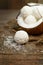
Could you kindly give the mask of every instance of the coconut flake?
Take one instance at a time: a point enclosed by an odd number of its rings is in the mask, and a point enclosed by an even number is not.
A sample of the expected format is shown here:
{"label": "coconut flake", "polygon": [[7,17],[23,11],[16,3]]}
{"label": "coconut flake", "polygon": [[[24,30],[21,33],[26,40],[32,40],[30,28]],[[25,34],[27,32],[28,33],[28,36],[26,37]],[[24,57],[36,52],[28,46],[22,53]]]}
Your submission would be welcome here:
{"label": "coconut flake", "polygon": [[[18,52],[18,53],[21,53],[22,52],[22,53],[26,53],[27,50],[26,49],[24,46],[17,44],[16,42],[14,42],[14,39],[13,36],[4,36],[5,39],[4,39],[4,46],[7,47],[8,49],[12,49],[13,52]],[[13,41],[12,41],[12,38],[13,38]],[[10,38],[10,37],[12,37]],[[11,40],[10,39],[11,39]]]}

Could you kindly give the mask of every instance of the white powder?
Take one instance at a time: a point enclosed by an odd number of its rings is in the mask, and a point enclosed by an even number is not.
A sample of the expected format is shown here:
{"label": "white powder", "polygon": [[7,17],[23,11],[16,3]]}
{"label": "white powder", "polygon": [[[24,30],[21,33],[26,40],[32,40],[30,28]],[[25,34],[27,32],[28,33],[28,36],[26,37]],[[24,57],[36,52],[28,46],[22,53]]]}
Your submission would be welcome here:
{"label": "white powder", "polygon": [[15,42],[14,41],[13,36],[6,36],[4,42],[4,46],[9,47],[7,48],[12,49],[12,47],[14,52],[16,50],[18,53],[20,51],[26,53],[27,51],[25,47],[21,45],[19,45]]}

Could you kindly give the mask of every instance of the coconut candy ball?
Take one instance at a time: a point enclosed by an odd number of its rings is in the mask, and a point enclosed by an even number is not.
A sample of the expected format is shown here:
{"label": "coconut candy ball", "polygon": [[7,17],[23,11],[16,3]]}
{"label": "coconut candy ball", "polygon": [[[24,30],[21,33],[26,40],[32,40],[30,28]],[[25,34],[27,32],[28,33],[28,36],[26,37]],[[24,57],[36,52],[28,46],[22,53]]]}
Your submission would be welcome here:
{"label": "coconut candy ball", "polygon": [[24,6],[21,10],[21,13],[22,17],[25,17],[31,14],[32,14],[32,8],[28,6]]}
{"label": "coconut candy ball", "polygon": [[14,39],[16,43],[17,42],[19,44],[23,44],[27,42],[28,42],[29,38],[29,37],[28,33],[22,30],[18,31],[15,33]]}
{"label": "coconut candy ball", "polygon": [[27,24],[32,24],[36,22],[37,21],[35,17],[32,15],[30,15],[26,17],[24,22]]}
{"label": "coconut candy ball", "polygon": [[39,10],[39,6],[34,6],[33,9],[33,14],[36,18],[38,21],[41,17],[41,15]]}

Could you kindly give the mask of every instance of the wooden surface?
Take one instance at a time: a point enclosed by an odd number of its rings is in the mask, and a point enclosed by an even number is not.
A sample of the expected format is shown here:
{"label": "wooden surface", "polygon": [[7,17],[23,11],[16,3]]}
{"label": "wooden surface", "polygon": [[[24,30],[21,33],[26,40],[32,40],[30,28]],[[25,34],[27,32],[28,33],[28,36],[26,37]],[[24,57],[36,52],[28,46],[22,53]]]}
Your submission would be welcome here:
{"label": "wooden surface", "polygon": [[[28,52],[25,53],[25,52],[20,51],[20,53],[17,51],[14,52],[13,49],[8,48],[3,46],[2,40],[1,37],[3,33],[6,34],[10,32],[10,34],[14,34],[16,31],[22,29],[18,27],[17,26],[15,19],[14,19],[10,21],[5,23],[4,25],[3,23],[3,27],[0,27],[0,65],[43,65],[43,34],[39,35],[34,35],[36,36],[30,35],[30,41],[24,45]],[[11,17],[10,14],[9,16]],[[4,21],[3,19],[2,21]],[[4,16],[4,15],[3,14],[3,16]],[[10,19],[9,18],[9,20],[10,20]],[[8,21],[8,20],[7,19],[7,21]],[[1,25],[1,24],[0,23],[0,25]],[[16,25],[15,26],[15,24],[16,24]],[[7,32],[6,33],[6,31],[7,31]]]}
{"label": "wooden surface", "polygon": [[[43,59],[41,59],[41,57],[43,57],[43,55],[31,55],[33,54],[29,55],[28,55],[25,57],[21,55],[16,55],[18,54],[14,55],[16,54],[12,55],[5,55],[7,54],[3,55],[1,53],[0,58],[0,65],[43,65]],[[39,58],[38,58],[36,57],[40,57],[40,60]],[[28,57],[27,58],[27,56],[28,56]],[[29,57],[30,57],[30,58],[29,59]]]}
{"label": "wooden surface", "polygon": [[0,10],[0,26],[1,26],[8,22],[8,21],[13,19],[16,18],[17,14],[18,15],[19,10]]}
{"label": "wooden surface", "polygon": [[21,7],[22,7],[26,4],[30,2],[39,3],[43,3],[43,0],[0,0],[0,9],[21,9]]}
{"label": "wooden surface", "polygon": [[8,9],[8,0],[0,0],[0,9]]}

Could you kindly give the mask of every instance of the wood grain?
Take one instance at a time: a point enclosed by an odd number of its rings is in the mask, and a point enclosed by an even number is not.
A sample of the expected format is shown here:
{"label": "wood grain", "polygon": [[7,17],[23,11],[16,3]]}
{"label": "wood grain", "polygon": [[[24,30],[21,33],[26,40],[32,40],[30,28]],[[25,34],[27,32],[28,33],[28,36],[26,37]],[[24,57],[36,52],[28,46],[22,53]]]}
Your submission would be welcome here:
{"label": "wood grain", "polygon": [[[0,47],[1,49],[0,49],[0,65],[43,65],[43,44],[42,45],[40,41],[43,41],[43,34],[40,35],[35,35],[34,37],[33,35],[30,35],[30,41],[25,45],[26,49],[28,49],[29,52],[25,54],[25,53],[17,53],[17,52],[12,52],[13,51],[7,48],[5,49],[5,47],[4,46],[2,46],[2,44],[0,43]],[[1,31],[0,31],[0,36],[4,33],[4,34],[7,34],[8,33],[9,34],[8,32],[6,32],[6,29],[8,31],[9,30],[10,31],[10,34],[12,34],[15,33],[15,31],[17,31],[18,28],[20,28],[16,26],[17,28],[15,28],[15,25],[16,23],[15,23],[15,20],[10,21],[6,24],[6,26],[3,27],[2,30],[0,29]],[[37,41],[39,41],[38,43],[38,46],[36,44]],[[36,53],[35,50],[39,50]],[[1,40],[1,37],[0,37],[0,40]],[[7,25],[9,25],[8,27]],[[4,48],[2,49],[2,47]],[[32,48],[30,49],[30,47]],[[42,53],[40,51],[42,51]],[[40,40],[40,39],[42,39]],[[15,24],[14,23],[15,23]],[[7,26],[7,27],[6,26]],[[14,26],[14,27],[13,26]],[[10,29],[10,30],[9,29]],[[16,29],[16,30],[15,30]],[[13,30],[13,31],[12,30]],[[40,42],[40,43],[39,42]],[[40,45],[41,44],[41,45]],[[4,50],[3,49],[4,49]],[[34,51],[34,52],[33,51]],[[31,53],[30,53],[31,52]]]}
{"label": "wood grain", "polygon": [[[2,54],[4,55],[0,55],[0,65],[43,65],[43,61],[42,56],[43,58],[43,53],[42,55],[38,54],[40,55],[36,55],[32,54],[34,55],[31,54],[24,57],[23,55],[17,55],[19,54],[14,55],[16,54],[12,55],[8,55],[4,54],[6,55]],[[27,58],[27,56],[28,56],[28,57]]]}

